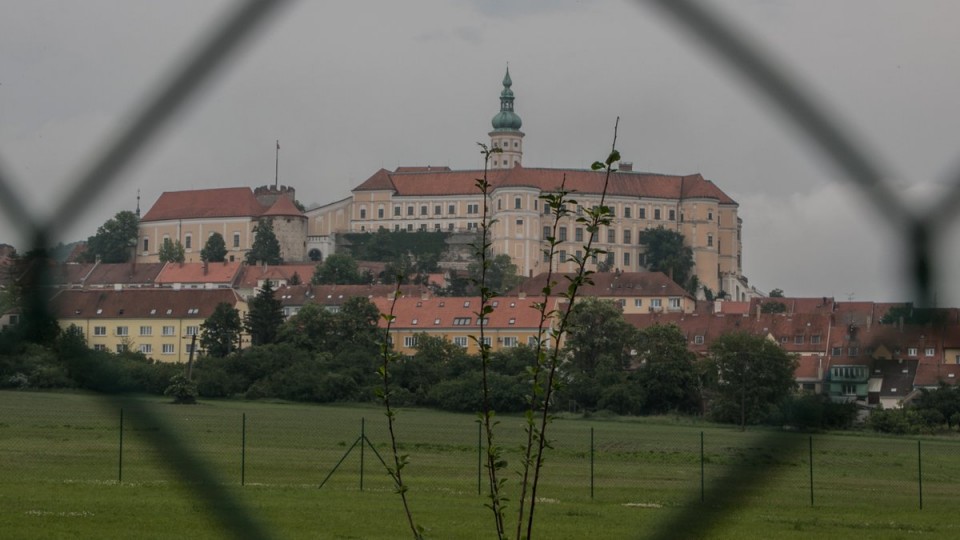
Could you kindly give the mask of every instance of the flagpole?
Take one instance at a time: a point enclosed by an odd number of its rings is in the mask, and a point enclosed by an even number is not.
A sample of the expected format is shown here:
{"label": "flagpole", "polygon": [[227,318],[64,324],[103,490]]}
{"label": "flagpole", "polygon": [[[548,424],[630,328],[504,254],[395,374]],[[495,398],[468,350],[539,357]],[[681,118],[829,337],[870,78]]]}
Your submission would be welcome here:
{"label": "flagpole", "polygon": [[276,154],[275,177],[275,188],[279,187],[278,186],[278,178],[279,156],[279,148],[280,150],[279,140],[277,140],[276,143]]}

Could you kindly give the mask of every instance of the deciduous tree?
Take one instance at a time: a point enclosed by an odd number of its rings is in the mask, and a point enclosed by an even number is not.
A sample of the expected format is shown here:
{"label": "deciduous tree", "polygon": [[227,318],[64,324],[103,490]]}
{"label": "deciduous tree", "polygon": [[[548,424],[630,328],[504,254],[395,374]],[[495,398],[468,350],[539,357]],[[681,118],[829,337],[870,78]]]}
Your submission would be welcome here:
{"label": "deciduous tree", "polygon": [[160,247],[158,254],[160,262],[167,262],[182,263],[185,259],[185,249],[181,242],[178,240],[174,242],[169,238],[165,238]]}
{"label": "deciduous tree", "polygon": [[791,394],[794,384],[795,357],[787,353],[775,343],[765,337],[739,332],[722,335],[710,345],[711,360],[716,369],[717,379],[714,385],[715,397],[711,407],[718,419],[737,422],[743,430],[748,423],[758,422],[771,406],[776,405]]}
{"label": "deciduous tree", "polygon": [[225,357],[239,347],[239,337],[243,327],[238,310],[227,303],[219,303],[211,315],[201,325],[201,334],[200,343],[208,356],[219,357]]}
{"label": "deciduous tree", "polygon": [[137,244],[139,219],[132,211],[121,211],[98,228],[96,235],[88,238],[86,251],[79,257],[82,262],[93,262],[98,258],[105,263],[123,263],[129,260]]}
{"label": "deciduous tree", "polygon": [[360,271],[356,262],[351,256],[344,254],[332,254],[322,263],[317,265],[312,280],[312,284],[359,284],[364,282],[364,278]]}
{"label": "deciduous tree", "polygon": [[687,347],[685,338],[677,326],[656,324],[639,331],[637,357],[640,364],[632,376],[640,389],[642,403],[641,412],[657,414],[675,411],[687,413],[693,413],[700,410],[700,400],[698,380],[695,363],[696,357]]}
{"label": "deciduous tree", "polygon": [[676,283],[686,287],[689,281],[694,264],[692,249],[684,244],[684,236],[678,232],[659,227],[654,229],[646,229],[638,235],[639,242],[645,249],[646,266],[648,270],[662,272],[671,278]]}

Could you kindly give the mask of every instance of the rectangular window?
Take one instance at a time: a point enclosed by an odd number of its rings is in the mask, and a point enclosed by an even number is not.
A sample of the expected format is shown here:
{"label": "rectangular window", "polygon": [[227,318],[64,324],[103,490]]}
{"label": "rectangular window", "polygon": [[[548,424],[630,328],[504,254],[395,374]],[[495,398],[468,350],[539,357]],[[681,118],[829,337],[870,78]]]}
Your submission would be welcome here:
{"label": "rectangular window", "polygon": [[522,207],[522,199],[518,197],[516,197],[514,202],[515,202],[514,208],[517,209],[521,209]]}
{"label": "rectangular window", "polygon": [[435,205],[434,208],[434,215],[441,215],[442,213],[442,206],[440,205]]}
{"label": "rectangular window", "polygon": [[379,219],[383,219],[384,217],[384,208],[380,207],[382,208],[378,208],[378,217]]}
{"label": "rectangular window", "polygon": [[192,249],[192,236],[188,234],[188,235],[185,236],[184,241],[184,248],[190,250],[188,249]]}
{"label": "rectangular window", "polygon": [[107,331],[105,326],[95,326],[94,329],[94,335],[97,336],[105,336],[107,335]]}
{"label": "rectangular window", "polygon": [[638,307],[642,307],[643,301],[641,298],[638,298],[634,299],[634,306],[640,308]]}
{"label": "rectangular window", "polygon": [[842,347],[832,347],[831,352],[831,356],[840,356],[842,353]]}
{"label": "rectangular window", "polygon": [[150,326],[140,326],[139,333],[140,336],[148,336],[152,335],[152,327]]}
{"label": "rectangular window", "polygon": [[858,347],[848,347],[848,356],[850,357],[854,357],[858,355],[859,351]]}
{"label": "rectangular window", "polygon": [[149,240],[148,238],[144,238],[143,241],[143,251],[146,252],[148,251],[149,245]]}
{"label": "rectangular window", "polygon": [[656,299],[651,299],[651,307],[655,308],[659,308],[662,307],[661,299],[655,298]]}
{"label": "rectangular window", "polygon": [[911,347],[907,349],[908,353],[908,356],[914,357],[917,356],[918,350],[916,347]]}
{"label": "rectangular window", "polygon": [[566,262],[567,256],[567,254],[565,250],[560,250],[559,253],[559,262],[562,263]]}
{"label": "rectangular window", "polygon": [[412,206],[408,206],[407,209],[407,216],[413,216],[414,214],[414,207]]}
{"label": "rectangular window", "polygon": [[163,326],[162,333],[163,336],[174,336],[175,334],[175,327],[173,326]]}
{"label": "rectangular window", "polygon": [[611,228],[607,228],[607,243],[615,243],[615,239],[616,233],[615,229]]}
{"label": "rectangular window", "polygon": [[151,354],[152,352],[152,345],[150,344],[141,344],[139,347],[139,352],[143,354]]}
{"label": "rectangular window", "polygon": [[127,352],[128,348],[129,347],[125,344],[117,344],[116,347],[116,352],[118,353],[122,353]]}
{"label": "rectangular window", "polygon": [[673,221],[677,218],[676,217],[675,210],[671,209],[668,212],[668,220]]}
{"label": "rectangular window", "polygon": [[233,247],[235,248],[239,248],[240,246],[240,233],[234,233],[233,236]]}
{"label": "rectangular window", "polygon": [[563,242],[567,241],[568,238],[567,233],[567,229],[565,226],[561,226],[558,230],[559,236],[559,241]]}
{"label": "rectangular window", "polygon": [[681,307],[681,303],[680,298],[676,297],[672,297],[670,298],[669,299],[669,308],[672,309],[678,309]]}
{"label": "rectangular window", "polygon": [[632,231],[628,229],[623,231],[623,243],[628,245],[632,243]]}
{"label": "rectangular window", "polygon": [[366,210],[365,208],[361,208],[360,211],[360,219],[366,219]]}
{"label": "rectangular window", "polygon": [[642,207],[638,209],[638,218],[641,219],[646,219],[646,214],[645,209],[646,208]]}
{"label": "rectangular window", "polygon": [[704,336],[702,335],[695,335],[694,339],[694,343],[698,345],[702,345],[704,342]]}
{"label": "rectangular window", "polygon": [[106,345],[102,344],[96,344],[93,346],[93,350],[98,351],[106,351]]}
{"label": "rectangular window", "polygon": [[441,230],[441,224],[437,223],[434,226],[434,228],[436,232],[440,232]]}
{"label": "rectangular window", "polygon": [[399,206],[394,206],[393,209],[393,214],[396,218],[397,217],[401,216],[401,207]]}
{"label": "rectangular window", "polygon": [[409,232],[412,232],[413,230],[413,224],[407,224],[406,230]]}
{"label": "rectangular window", "polygon": [[448,215],[452,215],[455,214],[455,205],[453,204],[449,204],[448,207]]}
{"label": "rectangular window", "polygon": [[545,263],[549,263],[550,261],[550,257],[549,250],[543,250],[542,254],[543,256],[543,262]]}
{"label": "rectangular window", "polygon": [[933,357],[935,353],[935,349],[933,348],[926,348],[925,351],[925,356],[928,357]]}
{"label": "rectangular window", "polygon": [[660,220],[661,218],[661,209],[657,208],[655,209],[654,210],[654,220]]}
{"label": "rectangular window", "polygon": [[545,240],[549,239],[551,236],[551,227],[549,226],[544,226],[543,229],[543,234],[542,239]]}
{"label": "rectangular window", "polygon": [[811,344],[817,344],[821,343],[821,336],[819,335],[812,335],[810,339]]}
{"label": "rectangular window", "polygon": [[488,347],[491,346],[492,342],[492,338],[490,337],[484,337],[481,342],[483,345]]}
{"label": "rectangular window", "polygon": [[515,337],[504,337],[503,340],[503,346],[509,348],[516,347],[518,344],[518,339]]}
{"label": "rectangular window", "polygon": [[127,336],[128,334],[128,327],[126,326],[117,326],[116,331],[116,335],[119,336]]}
{"label": "rectangular window", "polygon": [[196,350],[195,346],[191,344],[186,344],[185,347],[185,352],[188,354],[192,354],[197,351]]}
{"label": "rectangular window", "polygon": [[713,247],[713,235],[711,234],[707,234],[707,247]]}
{"label": "rectangular window", "polygon": [[803,344],[805,340],[804,336],[802,335],[796,335],[794,339],[794,343],[797,344]]}
{"label": "rectangular window", "polygon": [[405,336],[404,339],[404,347],[411,348],[415,347],[417,344],[417,336]]}
{"label": "rectangular window", "polygon": [[628,219],[632,217],[632,210],[630,206],[625,206],[624,209],[624,215],[623,217]]}
{"label": "rectangular window", "polygon": [[189,336],[198,335],[199,327],[197,326],[187,326],[186,329],[186,335]]}
{"label": "rectangular window", "polygon": [[468,339],[467,337],[457,336],[458,337],[454,337],[453,341],[455,345],[460,346],[458,347],[466,348],[468,344]]}
{"label": "rectangular window", "polygon": [[426,205],[422,205],[420,208],[420,215],[422,215],[424,216],[428,214],[428,208]]}
{"label": "rectangular window", "polygon": [[163,344],[162,347],[162,353],[165,354],[174,354],[175,350],[174,345],[172,344]]}
{"label": "rectangular window", "polygon": [[624,252],[623,255],[623,265],[628,268],[631,264],[631,254],[628,252]]}
{"label": "rectangular window", "polygon": [[584,232],[582,227],[576,227],[575,230],[575,241],[578,242],[583,242],[583,238],[584,238],[583,232]]}
{"label": "rectangular window", "polygon": [[842,394],[848,396],[854,396],[857,394],[856,389],[856,384],[842,384]]}

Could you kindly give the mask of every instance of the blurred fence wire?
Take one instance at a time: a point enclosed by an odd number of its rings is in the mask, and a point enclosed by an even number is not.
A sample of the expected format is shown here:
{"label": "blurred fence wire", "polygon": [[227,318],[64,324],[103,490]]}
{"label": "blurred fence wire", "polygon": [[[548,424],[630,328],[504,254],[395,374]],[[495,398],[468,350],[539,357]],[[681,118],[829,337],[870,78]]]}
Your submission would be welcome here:
{"label": "blurred fence wire", "polygon": [[[784,70],[702,3],[690,0],[639,0],[656,6],[681,28],[762,93],[789,122],[834,163],[892,225],[891,235],[909,251],[909,270],[914,300],[920,305],[930,305],[936,282],[937,251],[933,249],[946,225],[954,220],[954,209],[960,201],[960,172],[954,174],[953,188],[930,209],[920,212],[909,209],[884,179],[886,175],[848,133],[825,113]],[[149,97],[107,146],[107,150],[71,181],[63,203],[48,222],[30,214],[8,175],[0,169],[0,206],[11,222],[18,223],[34,250],[48,247],[52,238],[75,222],[135,158],[210,79],[287,1],[250,0],[236,4],[202,45]],[[145,406],[104,396],[105,408],[116,411],[122,406],[133,423],[155,425],[157,430],[147,430],[143,443],[170,457],[165,462],[173,475],[190,482],[191,493],[219,522],[224,534],[248,538],[267,538],[267,528],[212,476],[203,453],[164,418]],[[805,438],[772,435],[743,449],[745,456],[707,480],[703,492],[694,490],[690,503],[722,493],[725,499],[748,501],[747,494],[770,480],[767,469],[773,466],[763,458],[772,448],[783,455],[802,455],[808,442]],[[653,537],[702,537],[723,517],[698,511],[697,504],[689,504],[689,510]],[[42,287],[31,287],[33,297],[24,301],[41,313],[47,304]],[[744,489],[727,490],[733,481]],[[45,276],[37,274],[32,281],[41,282]],[[34,266],[36,272],[46,271],[43,265]],[[25,317],[34,311],[24,308]]]}

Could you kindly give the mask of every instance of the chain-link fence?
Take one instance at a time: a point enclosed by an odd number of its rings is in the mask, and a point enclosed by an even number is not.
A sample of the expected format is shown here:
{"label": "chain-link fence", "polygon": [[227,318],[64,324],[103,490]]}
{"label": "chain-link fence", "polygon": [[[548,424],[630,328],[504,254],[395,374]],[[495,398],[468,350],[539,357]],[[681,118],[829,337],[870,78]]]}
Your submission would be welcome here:
{"label": "chain-link fence", "polygon": [[[686,504],[687,510],[654,528],[653,537],[702,537],[731,516],[704,512],[696,503],[722,499],[729,505],[801,504],[866,506],[887,497],[904,507],[953,506],[960,472],[951,459],[956,449],[953,441],[866,440],[854,437],[808,436],[777,433],[745,434],[692,429],[683,437],[663,438],[653,426],[624,431],[605,424],[558,436],[545,479],[544,497],[577,490],[598,499],[633,500],[625,495],[642,492],[638,505]],[[189,488],[185,494],[212,516],[221,534],[245,537],[268,537],[268,532],[228,486],[235,484],[315,484],[361,435],[357,417],[322,423],[308,414],[293,418],[260,410],[246,415],[239,404],[230,422],[200,406],[172,415],[140,402],[102,396],[98,410],[61,403],[60,409],[5,410],[2,426],[4,479],[8,482],[86,481],[123,484],[179,481]],[[918,304],[929,304],[936,282],[937,253],[931,247],[954,218],[960,191],[958,183],[930,209],[910,211],[886,182],[874,161],[779,69],[699,4],[688,0],[650,0],[768,97],[791,123],[811,139],[892,224],[911,253],[913,296]],[[50,214],[57,218],[46,223],[31,213],[0,170],[0,205],[10,221],[21,225],[35,248],[43,248],[88,209],[169,120],[249,36],[286,2],[251,0],[238,5],[209,39],[154,95],[87,170],[78,172],[63,206]],[[430,438],[403,438],[428,467],[414,471],[412,481],[434,477],[450,483],[445,489],[476,490],[476,425],[466,424],[454,432],[436,433]],[[48,308],[45,288],[35,286],[22,307],[26,326]],[[340,482],[359,482],[355,463],[334,474],[325,488],[335,489]],[[373,423],[363,432],[377,448],[387,440]],[[365,455],[365,469],[379,467],[373,451]],[[45,266],[36,266],[33,282],[43,283]]]}

